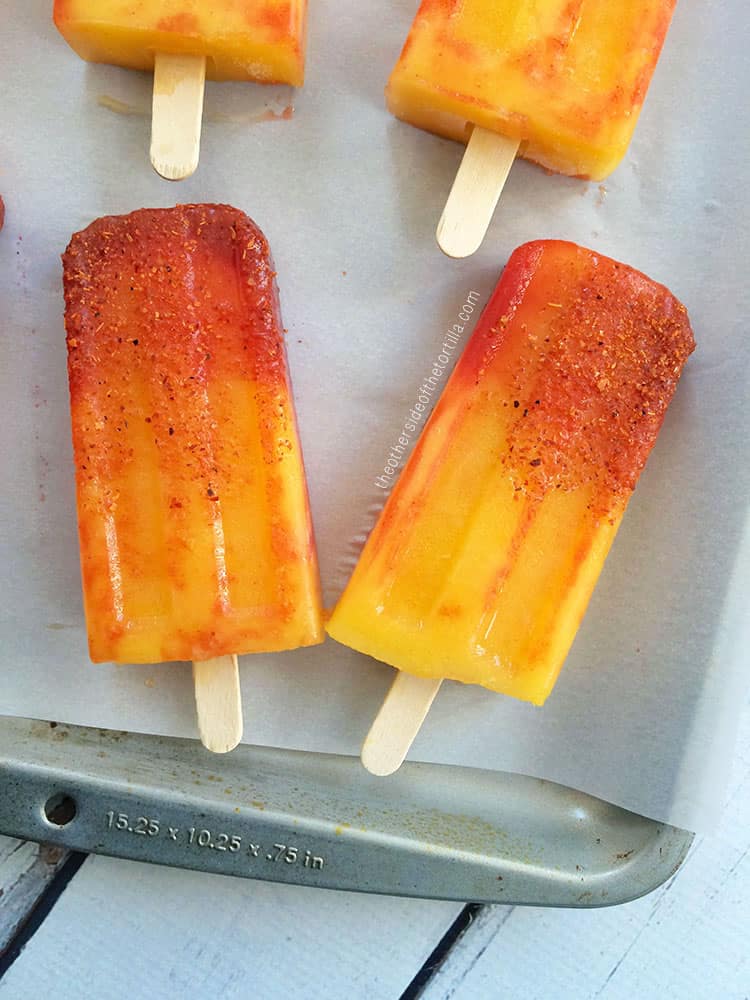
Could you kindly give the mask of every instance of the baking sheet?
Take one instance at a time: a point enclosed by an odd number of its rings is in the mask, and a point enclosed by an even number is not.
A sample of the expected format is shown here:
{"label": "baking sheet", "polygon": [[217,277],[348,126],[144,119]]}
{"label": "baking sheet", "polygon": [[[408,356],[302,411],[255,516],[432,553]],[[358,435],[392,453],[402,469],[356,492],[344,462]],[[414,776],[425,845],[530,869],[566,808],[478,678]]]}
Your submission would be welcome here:
{"label": "baking sheet", "polygon": [[[702,832],[716,821],[746,682],[750,564],[748,401],[750,348],[743,321],[749,305],[743,265],[750,241],[743,178],[749,149],[736,98],[748,85],[740,0],[706,11],[699,4],[680,4],[627,160],[603,186],[549,175],[527,163],[516,164],[483,249],[467,262],[448,261],[434,245],[434,227],[462,151],[458,146],[396,122],[384,111],[382,89],[416,8],[416,2],[311,2],[308,79],[303,92],[230,84],[208,84],[201,165],[194,178],[175,186],[158,179],[148,164],[150,77],[113,68],[85,66],[52,28],[48,0],[4,0],[4,49],[34,57],[6,60],[0,72],[4,97],[0,140],[0,191],[7,203],[6,227],[0,236],[0,391],[5,405],[0,431],[5,480],[0,500],[1,713],[171,735],[195,736],[190,665],[94,667],[87,660],[80,593],[59,260],[71,233],[99,215],[184,201],[224,201],[246,210],[267,233],[276,258],[326,599],[336,599],[384,496],[375,482],[452,324],[473,292],[484,303],[513,247],[530,238],[567,237],[627,261],[668,284],[689,307],[698,343],[557,687],[542,710],[453,682],[444,685],[412,752],[418,759],[524,772],[569,784],[646,815]],[[249,743],[355,754],[393,674],[390,669],[330,642],[312,650],[242,659],[242,679]],[[292,100],[292,120],[274,120]]]}

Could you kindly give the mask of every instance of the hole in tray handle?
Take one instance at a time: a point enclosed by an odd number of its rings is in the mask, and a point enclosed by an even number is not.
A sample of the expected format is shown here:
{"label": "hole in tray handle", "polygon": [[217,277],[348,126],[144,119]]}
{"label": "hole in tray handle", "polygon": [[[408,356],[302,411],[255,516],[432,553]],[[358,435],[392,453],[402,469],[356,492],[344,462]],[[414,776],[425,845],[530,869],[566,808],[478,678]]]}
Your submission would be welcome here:
{"label": "hole in tray handle", "polygon": [[70,796],[64,793],[56,793],[49,798],[44,805],[44,815],[46,819],[50,824],[61,827],[68,825],[75,818],[77,811],[76,801]]}

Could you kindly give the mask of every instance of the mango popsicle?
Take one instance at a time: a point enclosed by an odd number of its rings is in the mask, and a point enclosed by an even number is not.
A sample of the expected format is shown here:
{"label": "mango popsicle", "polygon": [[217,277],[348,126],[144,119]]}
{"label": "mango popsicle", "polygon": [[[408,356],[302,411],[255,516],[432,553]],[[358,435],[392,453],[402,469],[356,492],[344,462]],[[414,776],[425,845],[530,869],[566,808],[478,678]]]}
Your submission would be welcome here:
{"label": "mango popsicle", "polygon": [[317,565],[304,473],[286,361],[275,276],[267,242],[255,224],[239,210],[219,205],[188,205],[99,219],[73,238],[63,257],[70,390],[84,602],[91,660],[117,662],[202,661],[229,654],[281,650],[318,643],[323,639]]}
{"label": "mango popsicle", "polygon": [[304,77],[306,16],[307,0],[217,0],[209,4],[196,0],[143,0],[135,6],[130,0],[54,0],[54,22],[63,36],[80,57],[88,61],[113,64],[139,70],[153,70],[155,52],[206,57],[208,79],[241,80],[302,85]]}
{"label": "mango popsicle", "polygon": [[623,0],[615,5],[592,0],[491,0],[423,0],[387,88],[388,105],[393,114],[411,124],[465,143],[475,125],[521,142],[519,154],[557,172],[600,181],[613,171],[627,151],[677,0]]}
{"label": "mango popsicle", "polygon": [[361,557],[326,629],[334,639],[412,674],[430,678],[453,678],[542,705],[554,686],[641,471],[655,440],[684,364],[695,345],[686,310],[667,289],[633,269],[570,243],[544,240],[522,246],[512,256],[474,332],[362,552]]}
{"label": "mango popsicle", "polygon": [[154,72],[150,159],[155,170],[166,179],[179,180],[191,176],[199,162],[205,78],[303,85],[307,0],[217,0],[208,5],[200,0],[142,0],[135,6],[127,0],[54,0],[54,21],[61,34],[83,59]]}

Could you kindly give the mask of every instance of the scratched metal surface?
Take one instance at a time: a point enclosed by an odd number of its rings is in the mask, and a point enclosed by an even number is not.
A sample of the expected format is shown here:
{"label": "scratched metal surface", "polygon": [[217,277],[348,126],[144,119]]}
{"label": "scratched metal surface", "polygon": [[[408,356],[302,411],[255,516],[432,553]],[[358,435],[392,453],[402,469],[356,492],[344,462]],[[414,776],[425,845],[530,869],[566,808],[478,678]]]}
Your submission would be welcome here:
{"label": "scratched metal surface", "polygon": [[[747,702],[725,812],[715,836],[697,838],[680,873],[646,897],[624,906],[587,910],[483,906],[463,935],[437,957],[432,951],[461,909],[460,904],[327,891],[225,878],[99,857],[88,858],[0,983],[1,999],[39,998],[64,988],[65,1000],[130,1000],[135,996],[168,997],[185,994],[196,1000],[246,1000],[250,994],[268,1000],[442,1000],[607,1000],[744,1000],[748,994],[750,899],[750,706]],[[409,986],[426,963],[428,981],[417,993]],[[1,905],[0,929],[7,914]]]}
{"label": "scratched metal surface", "polygon": [[[295,884],[433,898],[557,906],[602,907],[635,898],[656,888],[681,864],[693,835],[641,817],[586,795],[552,783],[516,775],[412,763],[386,782],[365,773],[357,759],[243,746],[226,758],[211,755],[195,742],[5,718],[0,723],[0,832],[91,852],[187,868]],[[48,820],[44,805],[64,796],[74,800],[76,814],[61,826]]]}
{"label": "scratched metal surface", "polygon": [[747,1000],[750,991],[750,701],[746,700],[725,806],[715,833],[697,837],[681,872],[649,896],[628,905],[603,911],[589,912],[496,906],[486,907],[436,971],[419,1000],[546,1000]]}

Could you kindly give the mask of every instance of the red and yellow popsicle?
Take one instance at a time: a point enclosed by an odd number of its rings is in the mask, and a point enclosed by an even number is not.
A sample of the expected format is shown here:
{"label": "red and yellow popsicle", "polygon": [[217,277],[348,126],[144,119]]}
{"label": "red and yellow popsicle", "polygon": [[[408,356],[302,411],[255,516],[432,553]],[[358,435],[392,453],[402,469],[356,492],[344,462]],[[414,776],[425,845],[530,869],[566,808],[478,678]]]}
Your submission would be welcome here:
{"label": "red and yellow popsicle", "polygon": [[230,654],[283,650],[322,642],[323,634],[317,563],[301,452],[286,361],[274,268],[264,235],[244,213],[224,205],[188,205],[99,219],[74,236],[63,257],[69,373],[83,589],[91,659],[97,662],[203,661]]}
{"label": "red and yellow popsicle", "polygon": [[430,678],[453,678],[541,705],[550,694],[578,628],[631,495],[653,445],[684,364],[695,345],[686,310],[666,288],[633,269],[571,243],[541,240],[516,249],[371,535],[326,629],[334,639],[412,674]]}
{"label": "red and yellow popsicle", "polygon": [[588,0],[423,0],[387,88],[388,106],[397,117],[428,130],[465,143],[473,124],[521,141],[521,155],[555,171],[600,180],[613,171],[628,148],[677,0],[622,0],[617,4]]}
{"label": "red and yellow popsicle", "polygon": [[[467,208],[465,191],[452,217],[442,223],[437,236],[442,247],[451,256],[467,256],[481,240],[514,157],[519,154],[553,171],[599,181],[615,170],[629,146],[677,0],[623,0],[617,3],[585,0],[423,0],[387,87],[387,104],[395,116],[421,128],[469,144],[466,178],[487,203]],[[453,225],[478,227],[475,239],[453,237],[450,232]]]}
{"label": "red and yellow popsicle", "polygon": [[60,32],[80,57],[88,61],[113,64],[133,69],[150,71],[154,69],[155,52],[206,57],[208,79],[239,80],[302,85],[304,79],[306,14],[307,0],[214,0],[210,4],[197,0],[143,0],[136,4],[129,0],[54,0],[54,21]]}
{"label": "red and yellow popsicle", "polygon": [[57,28],[77,54],[85,60],[154,72],[151,161],[158,173],[171,180],[185,179],[198,167],[205,78],[302,85],[304,80],[306,37],[307,0],[214,0],[210,4],[197,0],[141,0],[136,5],[129,0],[54,0],[53,17]]}

